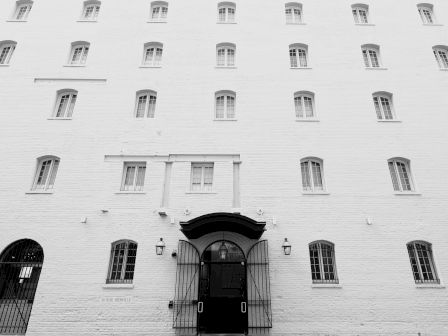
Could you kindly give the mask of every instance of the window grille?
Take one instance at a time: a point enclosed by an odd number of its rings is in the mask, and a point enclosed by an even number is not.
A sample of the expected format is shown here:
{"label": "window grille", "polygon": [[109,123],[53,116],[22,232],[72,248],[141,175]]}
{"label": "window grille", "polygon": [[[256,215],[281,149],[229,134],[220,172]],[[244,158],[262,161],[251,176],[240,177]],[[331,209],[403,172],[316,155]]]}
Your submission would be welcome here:
{"label": "window grille", "polygon": [[65,90],[57,94],[56,108],[55,106],[54,117],[57,118],[70,118],[72,117],[77,98],[77,91],[65,91]]}
{"label": "window grille", "polygon": [[72,49],[69,63],[72,65],[84,65],[86,62],[89,50],[90,44],[86,43],[82,43],[84,44],[72,44]]}
{"label": "window grille", "polygon": [[432,248],[430,243],[425,242],[421,241],[414,241],[407,244],[407,247],[415,283],[440,283],[437,274],[433,258]]}
{"label": "window grille", "polygon": [[314,94],[308,93],[297,92],[294,96],[295,112],[297,120],[298,119],[311,119],[315,118],[314,108],[314,104],[313,102],[314,98]]}
{"label": "window grille", "polygon": [[392,95],[388,94],[380,94],[378,93],[373,95],[373,100],[376,113],[378,121],[379,120],[391,120],[395,119],[394,117],[392,101]]}
{"label": "window grille", "polygon": [[380,67],[379,48],[377,47],[362,47],[362,51],[364,62],[366,68],[376,68]]}
{"label": "window grille", "polygon": [[145,176],[146,168],[146,162],[142,162],[136,163],[126,162],[124,165],[121,190],[124,191],[143,191],[144,185]]}
{"label": "window grille", "polygon": [[154,67],[158,67],[161,65],[163,49],[163,45],[160,43],[149,43],[145,45],[143,63],[144,66]]}
{"label": "window grille", "polygon": [[235,65],[235,53],[236,49],[235,45],[231,44],[218,44],[217,47],[217,66],[220,67],[234,67]]}
{"label": "window grille", "polygon": [[151,118],[155,118],[155,112],[156,106],[157,96],[156,92],[152,91],[145,91],[141,92],[138,92],[136,97],[135,116],[137,118],[145,118],[143,117]]}
{"label": "window grille", "polygon": [[227,3],[229,2],[223,3],[223,2],[218,4],[218,22],[221,23],[234,23],[235,21],[235,17],[236,7],[234,3]]}
{"label": "window grille", "polygon": [[58,157],[43,157],[38,160],[38,164],[32,188],[32,190],[41,191],[45,191],[53,189],[60,161]]}
{"label": "window grille", "polygon": [[289,52],[290,58],[290,62],[291,68],[304,68],[308,67],[307,52],[307,47],[305,46],[290,46]]}
{"label": "window grille", "polygon": [[327,242],[314,242],[309,245],[310,259],[312,279],[313,283],[337,283],[339,282],[337,277],[335,261],[334,244]]}
{"label": "window grille", "polygon": [[286,23],[289,24],[298,24],[302,23],[302,5],[297,3],[292,3],[294,4],[286,4],[285,7],[285,11]]}
{"label": "window grille", "polygon": [[84,7],[82,18],[84,20],[92,21],[96,21],[99,14],[100,8],[100,2],[96,2],[89,1],[85,2]]}
{"label": "window grille", "polygon": [[410,171],[409,161],[407,160],[395,158],[388,161],[388,165],[393,185],[394,190],[400,192],[407,192],[414,191],[413,183]]}
{"label": "window grille", "polygon": [[434,55],[439,66],[439,68],[444,69],[448,69],[448,47],[442,46],[437,46],[439,47],[434,47],[433,50]]}
{"label": "window grille", "polygon": [[235,119],[235,101],[236,97],[234,93],[225,91],[220,91],[215,94],[216,105],[215,106],[215,119]]}
{"label": "window grille", "polygon": [[418,5],[418,11],[423,24],[434,24],[435,22],[434,18],[433,7],[432,6],[428,6]]}
{"label": "window grille", "polygon": [[26,21],[30,11],[31,11],[33,2],[26,2],[20,1],[22,2],[17,2],[16,10],[15,12],[14,19],[18,21]]}
{"label": "window grille", "polygon": [[362,6],[352,6],[352,13],[356,24],[367,24],[369,23],[368,14],[368,6],[364,5]]}
{"label": "window grille", "polygon": [[304,192],[317,192],[325,190],[323,178],[322,166],[322,162],[320,159],[306,158],[301,160],[301,165],[302,187]]}
{"label": "window grille", "polygon": [[151,13],[150,20],[156,22],[166,22],[168,11],[168,3],[166,2],[161,2],[157,1],[151,3]]}
{"label": "window grille", "polygon": [[16,46],[16,43],[12,41],[4,41],[0,42],[0,63],[1,65],[5,65],[9,64],[14,51]]}
{"label": "window grille", "polygon": [[114,242],[111,249],[110,264],[108,277],[105,282],[109,284],[118,283],[132,283],[133,281],[137,250],[137,243],[133,241],[127,240],[121,240],[123,241]]}
{"label": "window grille", "polygon": [[24,239],[15,242],[7,247],[0,256],[0,334],[25,334],[26,332],[42,267],[44,258],[43,250],[37,242],[28,239]]}
{"label": "window grille", "polygon": [[213,184],[213,175],[214,163],[192,163],[191,168],[191,191],[196,192],[211,192]]}

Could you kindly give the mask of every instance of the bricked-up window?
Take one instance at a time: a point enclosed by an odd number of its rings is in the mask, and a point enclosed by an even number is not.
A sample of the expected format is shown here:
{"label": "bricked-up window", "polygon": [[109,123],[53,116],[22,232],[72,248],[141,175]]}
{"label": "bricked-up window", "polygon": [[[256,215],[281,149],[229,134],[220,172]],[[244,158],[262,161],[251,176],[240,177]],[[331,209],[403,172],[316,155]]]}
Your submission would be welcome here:
{"label": "bricked-up window", "polygon": [[89,51],[90,47],[90,43],[83,41],[76,41],[78,42],[73,42],[71,45],[71,51],[69,61],[69,65],[85,65]]}
{"label": "bricked-up window", "polygon": [[65,89],[57,92],[56,105],[53,114],[53,118],[68,119],[72,118],[73,113],[77,98],[78,94],[76,90],[69,89]]}
{"label": "bricked-up window", "polygon": [[315,119],[314,98],[314,93],[307,91],[299,91],[294,94],[294,98],[295,112],[296,118],[299,120]]}
{"label": "bricked-up window", "polygon": [[214,163],[192,163],[191,168],[191,183],[190,190],[193,192],[212,192],[213,182],[213,177]]}
{"label": "bricked-up window", "polygon": [[308,66],[308,46],[304,44],[293,44],[289,46],[289,48],[290,64],[291,68],[307,68]]}
{"label": "bricked-up window", "polygon": [[336,270],[335,257],[334,246],[331,242],[323,241],[317,241],[309,244],[310,259],[312,279],[313,283],[339,283]]}
{"label": "bricked-up window", "polygon": [[100,1],[88,0],[90,1],[85,1],[84,4],[82,16],[81,20],[92,21],[96,21],[100,11],[101,3]]}
{"label": "bricked-up window", "polygon": [[155,114],[157,95],[156,91],[148,90],[141,90],[136,93],[135,114],[135,118],[154,118]]}
{"label": "bricked-up window", "polygon": [[26,21],[31,10],[32,9],[33,1],[20,0],[16,2],[16,8],[12,19],[18,21]]}
{"label": "bricked-up window", "polygon": [[414,185],[411,173],[410,166],[410,161],[406,159],[402,158],[392,158],[388,160],[388,165],[392,181],[393,187],[396,192],[414,192]]}
{"label": "bricked-up window", "polygon": [[351,6],[352,10],[353,17],[356,24],[368,24],[369,22],[369,6],[365,4],[355,4]]}
{"label": "bricked-up window", "polygon": [[133,282],[135,265],[136,261],[137,247],[137,243],[133,241],[127,240],[122,240],[112,243],[110,260],[109,273],[106,282],[110,284],[117,283],[129,283],[129,284]]}
{"label": "bricked-up window", "polygon": [[53,189],[60,161],[59,157],[51,156],[46,156],[38,159],[36,172],[32,187],[31,189],[34,191],[48,191]]}
{"label": "bricked-up window", "polygon": [[160,67],[161,65],[163,49],[163,44],[159,42],[149,42],[144,44],[144,52],[142,65],[148,67]]}
{"label": "bricked-up window", "polygon": [[380,51],[380,47],[377,45],[371,44],[367,44],[361,46],[364,63],[366,68],[380,68],[381,66]]}
{"label": "bricked-up window", "polygon": [[232,91],[219,91],[215,93],[215,119],[220,120],[235,120],[235,109],[236,93]]}
{"label": "bricked-up window", "polygon": [[291,2],[285,4],[285,11],[286,23],[289,24],[299,24],[303,23],[302,16],[302,4],[300,3]]}
{"label": "bricked-up window", "polygon": [[423,24],[429,24],[427,25],[435,24],[434,10],[432,4],[423,3],[417,5],[418,11]]}
{"label": "bricked-up window", "polygon": [[235,3],[231,2],[221,2],[219,3],[218,4],[218,23],[234,23],[235,21],[235,17],[236,7]]}
{"label": "bricked-up window", "polygon": [[10,62],[12,56],[16,47],[17,43],[14,41],[6,40],[8,41],[0,41],[0,65],[8,65]]}
{"label": "bricked-up window", "polygon": [[235,58],[236,48],[235,44],[231,43],[221,43],[216,46],[217,67],[234,67],[235,65]]}
{"label": "bricked-up window", "polygon": [[150,21],[153,22],[166,22],[168,13],[168,2],[162,1],[155,1],[151,3],[150,16]]}
{"label": "bricked-up window", "polygon": [[301,167],[302,187],[304,192],[321,192],[325,191],[325,185],[323,175],[323,162],[321,159],[313,157],[308,157],[301,160]]}
{"label": "bricked-up window", "polygon": [[448,69],[448,46],[438,45],[440,46],[434,46],[433,48],[433,52],[438,64],[440,69]]}
{"label": "bricked-up window", "polygon": [[124,165],[123,174],[122,178],[121,191],[143,191],[145,178],[146,168],[146,162],[125,162]]}
{"label": "bricked-up window", "polygon": [[408,242],[407,247],[415,283],[440,283],[440,280],[438,278],[432,252],[431,244],[427,242],[423,241],[413,241],[409,243]]}
{"label": "bricked-up window", "polygon": [[373,101],[378,121],[379,120],[394,120],[395,118],[392,99],[392,94],[387,92],[375,92],[377,93],[373,93]]}

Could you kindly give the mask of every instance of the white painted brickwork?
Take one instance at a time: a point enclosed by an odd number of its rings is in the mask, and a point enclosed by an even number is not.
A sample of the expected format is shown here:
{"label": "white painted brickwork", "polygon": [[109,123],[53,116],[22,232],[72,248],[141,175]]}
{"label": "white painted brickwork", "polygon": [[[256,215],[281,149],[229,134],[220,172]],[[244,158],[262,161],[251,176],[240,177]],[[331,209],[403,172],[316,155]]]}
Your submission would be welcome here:
{"label": "white painted brickwork", "polygon": [[[173,335],[172,312],[167,306],[174,294],[176,261],[170,254],[182,237],[179,222],[212,212],[232,211],[232,159],[215,162],[213,194],[189,194],[190,162],[173,162],[168,217],[159,217],[166,164],[154,155],[185,154],[224,154],[240,156],[241,206],[243,215],[268,222],[264,238],[269,240],[273,318],[272,335],[335,336],[448,336],[448,294],[444,285],[448,276],[448,72],[439,70],[431,50],[433,45],[448,45],[448,1],[432,0],[439,26],[423,26],[414,0],[370,0],[370,18],[374,26],[355,26],[349,0],[302,0],[304,25],[285,25],[284,2],[274,0],[245,0],[236,2],[236,24],[217,24],[217,1],[193,0],[170,0],[167,23],[147,23],[151,1],[103,0],[97,23],[78,22],[82,11],[82,0],[35,0],[27,22],[8,22],[16,1],[0,1],[0,40],[16,40],[17,46],[9,66],[0,67],[0,153],[3,160],[0,182],[0,251],[16,240],[29,237],[43,245],[45,260],[27,332],[27,336],[148,336]],[[121,238],[139,242],[133,289],[103,289],[109,263],[110,243]],[[312,287],[308,243],[321,238],[334,243],[340,287],[333,288]],[[432,244],[441,286],[435,288],[417,288],[413,279],[405,243],[424,239]],[[299,159],[307,156],[323,158],[327,195],[302,195]],[[124,160],[135,155],[146,155],[147,166],[144,194],[119,194]],[[386,161],[392,157],[410,158],[418,195],[395,196]],[[52,154],[61,158],[53,194],[29,194],[39,156]],[[318,122],[296,122],[293,99],[294,91],[314,91]],[[372,100],[373,91],[391,91],[399,123],[377,123]],[[68,88],[79,91],[72,120],[47,120],[52,116],[57,90]],[[214,93],[219,90],[236,91],[236,121],[214,121]],[[157,92],[155,119],[133,119],[136,90],[149,89]],[[162,68],[140,68],[144,42],[163,42]],[[364,70],[360,45],[370,43],[380,45],[384,71]],[[216,69],[216,44],[222,42],[236,43],[236,69]],[[309,70],[290,69],[288,47],[291,43],[306,43],[309,48]],[[86,67],[65,67],[72,41],[91,42]],[[35,78],[73,78],[107,79],[103,82],[35,82]],[[154,246],[161,236],[168,246],[163,256],[156,256]],[[292,244],[292,256],[283,255],[281,245],[285,236]],[[255,213],[258,207],[265,211],[261,217]],[[185,207],[191,209],[191,215],[184,216]]]}

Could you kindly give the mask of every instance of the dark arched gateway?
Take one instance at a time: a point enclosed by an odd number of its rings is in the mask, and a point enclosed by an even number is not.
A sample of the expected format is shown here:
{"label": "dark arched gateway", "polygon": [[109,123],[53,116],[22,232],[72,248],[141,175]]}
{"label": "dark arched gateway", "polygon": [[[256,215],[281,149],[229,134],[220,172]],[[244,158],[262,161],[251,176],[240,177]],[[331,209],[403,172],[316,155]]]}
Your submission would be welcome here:
{"label": "dark arched gateway", "polygon": [[0,334],[25,334],[28,324],[41,271],[44,258],[42,247],[35,241],[28,239],[24,239],[15,242],[10,245],[4,250],[0,256]]}

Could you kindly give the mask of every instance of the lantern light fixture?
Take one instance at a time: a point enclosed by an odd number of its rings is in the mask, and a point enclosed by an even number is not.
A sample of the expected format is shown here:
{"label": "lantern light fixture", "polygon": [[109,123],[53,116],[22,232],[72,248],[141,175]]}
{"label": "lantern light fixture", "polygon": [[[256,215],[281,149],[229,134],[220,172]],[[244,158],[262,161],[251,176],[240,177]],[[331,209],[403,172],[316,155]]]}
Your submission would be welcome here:
{"label": "lantern light fixture", "polygon": [[163,238],[160,238],[160,241],[157,242],[156,247],[156,255],[162,255],[165,248],[165,241],[164,243]]}
{"label": "lantern light fixture", "polygon": [[220,247],[219,248],[218,253],[221,260],[225,260],[227,258],[228,250],[227,246],[226,246],[224,241],[222,241],[222,243]]}
{"label": "lantern light fixture", "polygon": [[285,238],[283,243],[282,246],[283,250],[285,255],[290,255],[291,253],[291,244],[289,243],[287,238]]}

